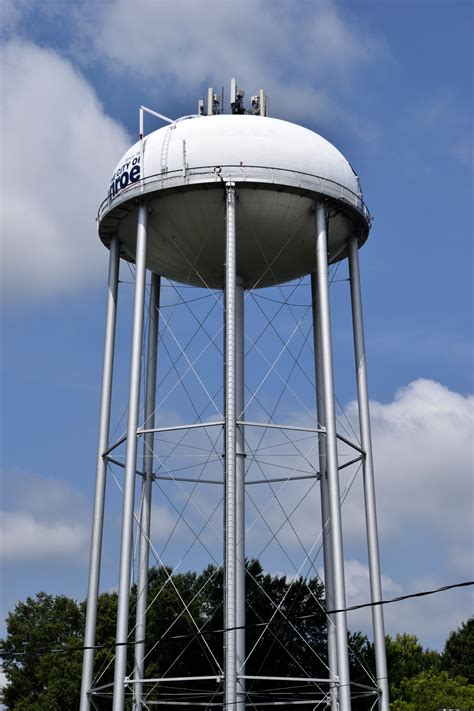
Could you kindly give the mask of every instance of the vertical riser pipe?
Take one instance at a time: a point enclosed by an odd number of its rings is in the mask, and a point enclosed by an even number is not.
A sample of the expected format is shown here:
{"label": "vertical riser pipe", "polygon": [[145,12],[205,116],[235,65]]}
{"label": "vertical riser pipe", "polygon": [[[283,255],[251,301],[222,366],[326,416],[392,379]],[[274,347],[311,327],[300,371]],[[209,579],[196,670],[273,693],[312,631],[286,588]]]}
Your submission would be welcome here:
{"label": "vertical riser pipe", "polygon": [[225,603],[224,616],[225,625],[224,642],[224,708],[230,711],[234,709],[237,701],[236,608],[236,430],[236,365],[235,361],[236,347],[235,323],[236,319],[236,242],[235,219],[235,183],[226,183],[226,259],[225,282],[225,494],[224,509],[225,513],[224,552],[224,567]]}

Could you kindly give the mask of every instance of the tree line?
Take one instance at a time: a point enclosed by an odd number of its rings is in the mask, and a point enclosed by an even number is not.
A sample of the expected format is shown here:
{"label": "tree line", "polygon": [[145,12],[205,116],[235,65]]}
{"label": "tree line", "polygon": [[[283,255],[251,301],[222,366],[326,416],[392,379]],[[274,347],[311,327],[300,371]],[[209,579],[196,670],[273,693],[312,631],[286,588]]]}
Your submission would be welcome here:
{"label": "tree line", "polygon": [[[41,592],[17,604],[7,618],[7,634],[1,642],[4,672],[7,680],[2,700],[6,708],[17,711],[74,711],[78,709],[81,678],[85,604],[62,595],[54,596]],[[284,576],[265,574],[260,563],[254,560],[247,563],[246,590],[246,650],[253,650],[246,665],[247,675],[300,677],[307,673],[314,678],[328,678],[324,586],[317,578],[289,580]],[[222,666],[223,632],[223,570],[210,565],[202,572],[175,573],[162,567],[150,570],[148,601],[157,600],[149,608],[147,619],[145,676],[201,676],[215,673],[218,665]],[[414,635],[402,634],[386,638],[392,711],[437,711],[445,708],[474,711],[474,617],[449,635],[442,653],[423,648]],[[112,682],[117,603],[117,593],[107,591],[99,597],[95,662],[96,677],[101,686]],[[371,683],[367,671],[375,668],[373,644],[360,631],[349,632],[351,678],[355,694]],[[267,708],[259,704],[271,699],[261,682],[251,682],[249,686],[255,700],[251,708]],[[353,711],[371,709],[375,697],[355,696]],[[111,708],[110,697],[94,697],[94,704],[99,710]],[[133,626],[137,591],[133,587],[130,606],[130,630]],[[129,669],[133,668],[133,645],[129,646]],[[298,707],[314,708],[314,703]],[[202,629],[203,635],[196,634],[196,628]]]}

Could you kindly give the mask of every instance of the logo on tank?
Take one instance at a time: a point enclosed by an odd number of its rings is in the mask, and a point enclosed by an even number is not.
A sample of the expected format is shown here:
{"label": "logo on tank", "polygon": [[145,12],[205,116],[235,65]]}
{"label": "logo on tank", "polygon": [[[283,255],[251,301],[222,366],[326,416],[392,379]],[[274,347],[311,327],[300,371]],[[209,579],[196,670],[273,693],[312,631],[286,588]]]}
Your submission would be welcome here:
{"label": "logo on tank", "polygon": [[121,165],[117,168],[112,177],[108,193],[109,198],[113,198],[122,190],[139,181],[141,176],[140,153],[136,153],[135,155],[127,157]]}

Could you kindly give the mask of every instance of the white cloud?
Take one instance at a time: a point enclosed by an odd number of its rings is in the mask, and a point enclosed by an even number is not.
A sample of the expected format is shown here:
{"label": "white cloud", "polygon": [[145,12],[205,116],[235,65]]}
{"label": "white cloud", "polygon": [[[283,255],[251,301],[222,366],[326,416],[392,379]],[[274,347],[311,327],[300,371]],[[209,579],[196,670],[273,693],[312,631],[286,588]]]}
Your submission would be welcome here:
{"label": "white cloud", "polygon": [[[428,589],[472,578],[473,541],[474,397],[454,392],[434,381],[419,379],[398,390],[390,403],[371,402],[378,519],[381,547],[382,584],[386,597]],[[275,484],[275,490],[280,488],[279,503],[271,502],[268,487],[248,488],[258,507],[248,503],[247,525],[257,518],[248,538],[253,554],[258,554],[273,535],[258,517],[261,511],[275,532],[282,525],[277,538],[288,553],[288,559],[273,541],[265,551],[274,569],[281,569],[282,563],[290,574],[294,573],[293,563],[298,569],[305,556],[297,539],[297,534],[308,552],[320,530],[319,484],[309,494],[309,484]],[[386,607],[387,632],[407,631],[419,635],[427,644],[438,645],[469,613],[468,593],[455,592]],[[367,566],[366,537],[362,479],[359,473],[342,509],[346,563],[347,596],[349,605],[367,601],[370,597]],[[370,632],[370,610],[350,613],[349,623],[352,629],[362,628]],[[357,410],[353,402],[345,409],[356,430]],[[352,475],[347,468],[341,474],[341,492],[350,481]],[[285,523],[282,506],[288,516],[302,498],[302,502],[291,518],[292,525]],[[316,562],[319,572],[323,569],[322,553]]]}
{"label": "white cloud", "polygon": [[54,52],[28,43],[10,41],[2,50],[2,82],[3,106],[1,126],[2,165],[1,178],[3,198],[1,203],[2,275],[4,295],[8,300],[21,301],[67,293],[94,282],[99,274],[103,275],[106,268],[106,252],[98,238],[94,219],[100,202],[105,196],[110,172],[129,142],[126,133],[118,123],[106,115],[92,88],[70,63]]}
{"label": "white cloud", "polygon": [[[468,589],[438,593],[420,598],[414,598],[384,606],[384,610],[386,631],[393,636],[398,632],[405,632],[416,635],[425,646],[442,649],[449,633],[457,628],[472,615],[472,590]],[[446,582],[445,573],[441,571],[435,575],[415,576],[403,585],[402,594],[409,594],[413,592],[433,590],[441,586]]]}
{"label": "white cloud", "polygon": [[[471,521],[473,494],[474,449],[472,445],[474,430],[474,396],[460,394],[432,380],[419,379],[396,391],[393,401],[386,403],[371,401],[370,406],[380,533],[387,538],[396,537],[405,526],[412,524],[434,527],[450,539],[463,536]],[[317,462],[317,450],[313,439],[298,444],[299,453],[289,442],[274,431],[269,431],[261,445],[263,449],[258,456],[259,461],[265,463],[266,476],[278,476],[278,471],[272,466],[271,451],[285,457],[286,474],[304,472]],[[365,519],[360,500],[354,494],[357,487],[362,491],[356,480],[344,505],[344,516],[347,520],[347,536],[363,538],[365,534]],[[287,511],[291,510],[304,495],[310,484],[274,484]],[[303,498],[298,516],[304,511],[305,523],[313,519],[315,502]],[[351,402],[345,407],[345,414],[357,432],[358,428],[357,403]],[[299,414],[285,418],[288,423],[310,426],[309,417]],[[341,462],[354,457],[354,451],[340,444],[339,451]],[[351,480],[354,470],[341,471],[341,493]],[[251,448],[256,446],[252,428],[246,430],[247,444]],[[252,479],[264,476],[250,463]],[[342,429],[347,420],[341,415],[338,428],[343,434],[349,435]],[[267,489],[263,497],[268,502],[272,496]],[[317,503],[319,497],[319,487],[314,496]],[[305,528],[303,535],[311,540]]]}
{"label": "white cloud", "polygon": [[[369,571],[368,566],[363,564],[359,561],[353,559],[345,562],[345,574],[347,605],[364,604],[369,598]],[[400,585],[389,577],[382,575],[382,591],[384,599],[400,595],[402,589]]]}
{"label": "white cloud", "polygon": [[[472,445],[474,430],[474,396],[463,396],[432,380],[420,379],[397,391],[393,402],[386,404],[371,402],[371,416],[377,483],[377,495],[380,514],[379,525],[382,535],[396,535],[403,526],[417,523],[461,543],[472,520],[474,451]],[[348,409],[349,416],[355,418],[355,405],[351,404]]]}
{"label": "white cloud", "polygon": [[4,472],[3,503],[4,509],[1,514],[0,529],[1,558],[4,564],[22,561],[57,560],[73,555],[86,561],[90,533],[89,508],[85,495],[64,482],[33,474],[15,471]]}
{"label": "white cloud", "polygon": [[247,106],[252,92],[263,86],[270,96],[271,113],[280,117],[307,116],[354,122],[331,99],[335,85],[350,86],[351,80],[362,65],[380,55],[380,40],[376,39],[352,17],[327,0],[322,0],[297,8],[291,2],[273,3],[263,0],[241,3],[219,2],[215,0],[181,3],[166,0],[156,3],[140,0],[132,4],[126,0],[115,0],[77,18],[83,37],[89,35],[98,57],[105,60],[112,71],[127,72],[148,80],[152,95],[161,96],[163,89],[175,96],[182,92],[196,92],[196,87],[206,88],[208,82],[219,88],[234,75],[247,90]]}
{"label": "white cloud", "polygon": [[30,514],[22,512],[7,512],[3,511],[1,515],[2,520],[1,525],[2,557],[4,561],[37,560],[41,558],[52,558],[63,557],[82,552],[88,539],[88,532],[84,525],[38,521]]}
{"label": "white cloud", "polygon": [[[459,562],[465,558],[462,553],[470,543],[466,534],[471,525],[473,509],[473,488],[474,450],[472,445],[474,432],[474,396],[463,396],[432,380],[419,379],[398,390],[392,402],[382,403],[374,401],[370,403],[379,529],[381,536],[388,541],[396,541],[400,533],[410,527],[423,527],[426,537],[435,534],[456,545],[455,551]],[[365,517],[363,507],[361,477],[354,483],[343,509],[346,538],[363,541],[365,537]],[[310,539],[306,524],[313,520],[315,502],[308,498],[298,510],[298,523],[305,541]],[[303,486],[284,485],[285,506],[290,511],[304,492]],[[346,414],[357,432],[357,404],[353,402],[346,407]],[[353,475],[347,470],[341,473],[341,492]]]}
{"label": "white cloud", "polygon": [[[467,590],[454,590],[448,592],[438,593],[420,598],[413,598],[384,605],[383,610],[386,633],[393,637],[400,632],[416,635],[425,647],[441,649],[450,632],[454,630],[472,614],[472,594]],[[349,606],[367,603],[370,599],[369,571],[368,566],[357,560],[347,560],[345,564],[346,599]],[[415,592],[435,590],[446,582],[443,575],[412,576],[402,584],[382,574],[382,598],[387,600]],[[360,630],[372,637],[372,613],[369,607],[348,612],[348,625],[351,630]]]}
{"label": "white cloud", "polygon": [[137,71],[141,76],[155,77],[157,66],[181,85],[194,85],[205,77],[214,75],[218,56],[218,70],[229,74],[238,70],[250,79],[256,70],[268,74],[270,57],[274,66],[283,61],[307,67],[304,63],[311,57],[312,72],[319,75],[327,71],[334,73],[349,71],[372,55],[376,46],[373,38],[345,18],[333,3],[321,0],[307,7],[304,12],[297,12],[291,3],[271,4],[263,0],[236,5],[209,0],[203,2],[182,4],[167,0],[157,3],[140,0],[132,5],[126,0],[117,0],[103,6],[99,24],[95,32],[96,49],[105,55],[115,67]]}

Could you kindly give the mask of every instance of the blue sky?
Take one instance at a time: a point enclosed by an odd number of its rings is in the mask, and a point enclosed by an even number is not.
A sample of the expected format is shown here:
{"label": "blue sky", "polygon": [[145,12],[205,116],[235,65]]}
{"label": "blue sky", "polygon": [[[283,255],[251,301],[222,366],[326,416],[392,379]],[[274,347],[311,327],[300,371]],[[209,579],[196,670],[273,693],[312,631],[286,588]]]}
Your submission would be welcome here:
{"label": "blue sky", "polygon": [[[361,257],[384,581],[387,596],[472,579],[473,290],[472,255],[472,169],[473,3],[440,0],[404,2],[177,2],[125,1],[35,2],[2,0],[2,95],[2,425],[3,593],[1,617],[19,600],[40,590],[85,597],[101,370],[107,253],[96,236],[95,214],[108,189],[108,179],[124,150],[135,140],[140,103],[173,117],[194,112],[198,99],[209,85],[221,88],[234,75],[249,95],[262,85],[270,97],[270,115],[302,123],[337,145],[360,175],[366,201],[376,219]],[[469,616],[472,606],[469,592],[457,591],[387,609],[387,631],[413,631],[425,645],[441,648],[448,633]],[[336,391],[349,419],[353,417],[354,384],[347,283],[342,281],[332,287]],[[345,551],[349,601],[365,601],[368,595],[360,496],[356,491],[347,502]],[[127,391],[130,285],[122,285],[113,418],[118,422]],[[119,529],[119,498],[112,483],[109,489],[104,590],[117,585],[113,540]],[[274,572],[293,573],[276,556],[266,561]],[[367,615],[353,614],[350,624],[368,629]],[[157,504],[164,527],[171,514],[165,501]],[[197,552],[184,566],[204,565],[204,557]],[[172,403],[180,415],[183,399]],[[160,127],[150,119],[147,130]],[[157,542],[167,533],[157,529]],[[338,276],[348,275],[344,264]]]}

